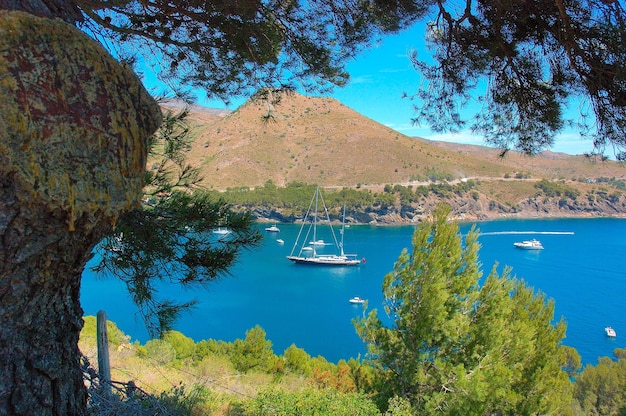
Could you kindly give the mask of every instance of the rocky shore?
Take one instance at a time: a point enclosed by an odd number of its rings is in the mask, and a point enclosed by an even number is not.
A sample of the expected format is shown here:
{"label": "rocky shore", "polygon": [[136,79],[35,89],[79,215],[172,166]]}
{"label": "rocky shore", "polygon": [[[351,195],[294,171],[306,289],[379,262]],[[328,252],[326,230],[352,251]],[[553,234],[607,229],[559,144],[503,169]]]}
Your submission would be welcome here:
{"label": "rocky shore", "polygon": [[[592,200],[580,198],[572,199],[553,197],[539,196],[525,199],[513,206],[505,205],[483,195],[476,198],[459,197],[447,198],[428,197],[416,204],[399,204],[383,208],[368,207],[362,211],[346,211],[346,223],[359,224],[392,225],[413,224],[428,218],[436,205],[442,202],[452,205],[452,214],[454,219],[463,222],[484,221],[515,218],[522,219],[557,218],[600,218],[604,217],[621,218],[626,218],[626,198],[622,195],[605,196],[601,195]],[[259,221],[264,222],[292,223],[300,220],[291,214],[286,216],[280,209],[251,208],[252,215]],[[340,218],[330,218],[339,223]]]}

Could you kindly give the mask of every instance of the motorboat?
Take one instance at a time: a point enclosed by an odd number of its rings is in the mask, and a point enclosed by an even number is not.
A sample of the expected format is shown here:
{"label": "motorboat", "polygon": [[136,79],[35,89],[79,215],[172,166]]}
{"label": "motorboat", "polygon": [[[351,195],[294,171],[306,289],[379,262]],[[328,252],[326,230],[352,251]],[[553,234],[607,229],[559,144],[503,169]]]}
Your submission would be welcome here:
{"label": "motorboat", "polygon": [[216,228],[218,229],[213,230],[214,235],[215,234],[222,235],[226,235],[231,233],[232,232],[228,229],[220,227]]}
{"label": "motorboat", "polygon": [[605,327],[605,332],[608,337],[616,337],[616,332],[612,327],[608,326],[609,327]]}
{"label": "motorboat", "polygon": [[515,242],[514,245],[517,248],[528,250],[540,250],[544,249],[544,248],[540,241],[535,239],[531,239],[533,240],[527,240],[519,242]]}
{"label": "motorboat", "polygon": [[284,244],[284,240],[280,239],[277,239],[276,242],[280,244]]}
{"label": "motorboat", "polygon": [[267,227],[266,226],[265,231],[270,232],[280,232],[280,229],[275,225],[271,225],[273,226]]}
{"label": "motorboat", "polygon": [[365,300],[357,296],[350,299],[349,302],[353,304],[362,304],[366,301]]}

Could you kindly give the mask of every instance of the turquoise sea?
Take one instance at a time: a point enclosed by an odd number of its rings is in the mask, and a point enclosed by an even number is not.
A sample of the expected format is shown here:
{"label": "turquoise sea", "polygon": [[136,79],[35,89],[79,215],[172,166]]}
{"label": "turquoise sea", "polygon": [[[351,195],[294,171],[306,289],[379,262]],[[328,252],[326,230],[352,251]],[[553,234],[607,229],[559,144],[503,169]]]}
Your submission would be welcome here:
{"label": "turquoise sea", "polygon": [[[365,347],[356,334],[351,320],[363,313],[364,307],[347,302],[355,295],[368,300],[368,307],[381,309],[383,276],[391,270],[402,249],[410,247],[414,226],[351,226],[345,230],[346,253],[356,253],[367,261],[359,267],[338,268],[294,265],[285,258],[291,251],[300,226],[279,223],[280,233],[266,233],[262,247],[244,254],[230,275],[212,284],[206,289],[182,290],[176,287],[162,287],[161,294],[179,299],[199,299],[199,305],[179,320],[175,329],[198,341],[211,338],[229,341],[245,337],[245,331],[259,324],[266,332],[276,354],[280,354],[293,343],[313,356],[321,355],[334,362],[365,354]],[[476,223],[480,231],[480,257],[484,274],[488,274],[496,261],[500,274],[504,265],[512,266],[514,274],[556,302],[555,318],[564,317],[567,324],[567,335],[563,343],[576,348],[586,364],[596,364],[599,356],[612,356],[613,349],[626,347],[626,219],[551,219],[547,220],[502,220]],[[81,299],[85,315],[94,315],[101,309],[106,311],[108,319],[113,321],[134,340],[147,341],[148,335],[122,284],[114,279],[103,279],[86,270],[83,276]],[[514,248],[513,242],[537,237],[546,249],[539,251],[525,251]],[[605,326],[613,326],[618,333],[615,339],[607,338],[603,330]],[[461,224],[461,233],[467,232],[472,224]],[[258,224],[262,231],[267,225]],[[329,241],[331,237],[317,236]]]}

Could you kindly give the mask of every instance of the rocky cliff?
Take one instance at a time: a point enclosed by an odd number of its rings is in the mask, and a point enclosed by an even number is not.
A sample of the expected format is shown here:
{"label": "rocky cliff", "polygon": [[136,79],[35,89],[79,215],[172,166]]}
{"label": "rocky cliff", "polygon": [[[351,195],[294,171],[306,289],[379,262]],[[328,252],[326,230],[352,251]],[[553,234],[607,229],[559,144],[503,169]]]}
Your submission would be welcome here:
{"label": "rocky cliff", "polygon": [[[531,219],[544,218],[575,218],[626,217],[626,197],[620,193],[596,192],[592,195],[580,196],[573,198],[538,195],[521,200],[516,204],[506,204],[482,194],[469,194],[440,197],[433,195],[426,196],[419,201],[407,204],[400,201],[393,205],[381,207],[371,206],[359,211],[346,211],[346,223],[387,225],[417,223],[429,217],[436,205],[443,202],[451,205],[453,218],[460,221],[484,221],[507,218]],[[296,222],[299,218],[292,213],[286,214],[283,210],[264,207],[255,207],[250,210],[259,221],[290,223]],[[330,215],[332,220],[341,221],[339,217]]]}

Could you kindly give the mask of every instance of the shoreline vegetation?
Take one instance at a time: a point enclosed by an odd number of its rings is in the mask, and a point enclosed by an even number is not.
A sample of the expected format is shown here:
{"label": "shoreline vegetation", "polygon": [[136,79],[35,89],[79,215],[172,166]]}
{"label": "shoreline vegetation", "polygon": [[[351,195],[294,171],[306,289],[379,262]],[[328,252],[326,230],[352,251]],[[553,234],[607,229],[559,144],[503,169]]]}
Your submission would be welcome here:
{"label": "shoreline vegetation", "polygon": [[[586,218],[603,217],[626,218],[626,182],[620,179],[608,178],[565,180],[554,180],[506,177],[501,179],[485,178],[471,178],[453,181],[434,179],[429,182],[377,186],[357,185],[353,188],[322,187],[332,221],[341,222],[341,207],[346,206],[346,224],[398,225],[418,223],[427,218],[438,204],[444,202],[452,207],[450,218],[460,222],[518,218],[523,219],[556,218]],[[264,185],[256,188],[246,187],[229,188],[225,191],[209,191],[217,198],[223,198],[237,211],[249,211],[258,222],[296,223],[301,220],[316,185],[292,183],[280,188],[268,180]]]}
{"label": "shoreline vegetation", "polygon": [[[362,392],[362,387],[372,380],[371,368],[359,357],[330,363],[322,356],[313,357],[304,350],[293,344],[280,354],[276,354],[263,329],[258,326],[246,331],[246,337],[229,342],[210,339],[196,342],[179,331],[168,331],[159,339],[152,339],[142,344],[125,334],[111,321],[107,321],[111,379],[114,395],[104,396],[101,388],[103,381],[95,383],[97,371],[93,364],[98,362],[96,343],[96,316],[85,316],[79,344],[90,379],[88,385],[93,414],[129,414],[212,415],[235,416],[276,414],[295,415],[334,415],[355,414],[377,416],[408,416],[411,411],[402,412],[401,406],[390,408],[387,413],[380,413],[372,397]],[[624,374],[626,367],[626,349],[616,348],[613,357],[600,357],[597,365],[588,365],[578,371],[572,387],[575,392],[572,403],[564,404],[569,411],[562,414],[580,415],[587,414],[580,409],[594,407],[587,398],[607,389],[609,381],[615,396],[598,398],[598,407],[605,404],[619,408],[623,400],[620,374]],[[266,413],[272,408],[276,413]]]}
{"label": "shoreline vegetation", "polygon": [[[158,406],[161,414],[184,415],[257,415],[267,414],[258,408],[268,405],[265,401],[268,396],[277,395],[287,402],[282,405],[289,409],[297,408],[296,401],[313,400],[306,406],[316,406],[322,403],[340,407],[345,410],[320,414],[353,414],[345,409],[367,409],[362,415],[378,415],[375,404],[362,393],[358,393],[358,380],[353,376],[362,366],[358,359],[341,360],[337,363],[330,362],[321,356],[313,357],[293,343],[281,355],[274,352],[264,330],[258,326],[246,331],[246,337],[232,342],[209,339],[196,342],[179,331],[168,331],[159,339],[153,339],[141,344],[122,332],[113,321],[107,321],[111,374],[114,386],[122,386],[115,392],[120,400],[114,407],[118,414],[126,414],[127,407],[136,410],[137,404],[125,394],[130,388],[134,389],[136,398],[142,402],[139,407]],[[98,362],[96,343],[96,316],[85,316],[79,346],[85,358],[92,364]],[[90,396],[99,392],[90,391]]]}

